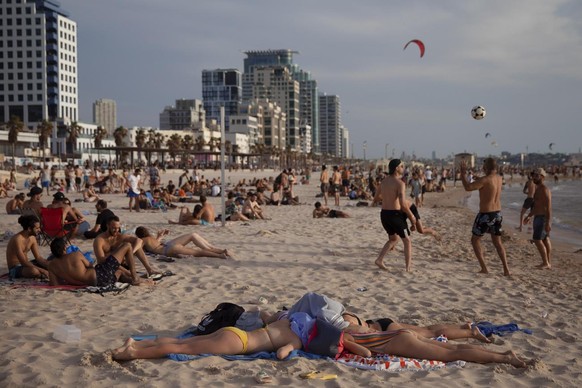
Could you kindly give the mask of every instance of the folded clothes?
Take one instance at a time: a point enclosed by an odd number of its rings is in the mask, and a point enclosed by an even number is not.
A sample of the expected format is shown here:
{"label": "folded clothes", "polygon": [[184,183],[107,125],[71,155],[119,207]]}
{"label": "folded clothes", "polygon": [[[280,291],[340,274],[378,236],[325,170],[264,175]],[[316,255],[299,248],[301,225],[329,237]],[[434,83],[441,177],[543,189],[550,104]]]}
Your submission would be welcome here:
{"label": "folded clothes", "polygon": [[476,325],[479,329],[485,336],[489,337],[494,334],[499,336],[503,336],[508,333],[516,332],[517,331],[521,331],[527,334],[534,334],[530,329],[520,329],[518,325],[514,323],[512,323],[501,325],[496,325],[490,322],[485,321],[481,321],[476,323]]}

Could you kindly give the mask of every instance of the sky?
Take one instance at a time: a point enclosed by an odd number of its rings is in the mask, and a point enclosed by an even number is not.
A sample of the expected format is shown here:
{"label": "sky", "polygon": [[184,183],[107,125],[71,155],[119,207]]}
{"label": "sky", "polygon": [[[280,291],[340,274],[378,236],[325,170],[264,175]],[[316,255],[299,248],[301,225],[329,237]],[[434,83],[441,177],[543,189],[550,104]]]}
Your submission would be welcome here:
{"label": "sky", "polygon": [[[61,6],[78,25],[79,118],[81,122],[92,122],[92,103],[99,98],[111,98],[117,101],[118,125],[159,127],[159,113],[178,99],[202,99],[201,75],[203,69],[232,68],[243,70],[244,50],[295,49],[294,62],[317,79],[320,93],[340,96],[342,124],[349,130],[354,157],[379,158],[414,154],[418,157],[441,157],[460,152],[498,156],[503,152],[579,152],[582,145],[582,2],[578,0],[479,0],[469,1],[359,0],[296,0],[289,2],[270,0],[60,0]],[[487,114],[483,120],[473,120],[469,111],[477,104],[485,107]],[[427,48],[424,57],[420,58],[418,48],[412,45],[402,50],[410,39],[421,39]]]}

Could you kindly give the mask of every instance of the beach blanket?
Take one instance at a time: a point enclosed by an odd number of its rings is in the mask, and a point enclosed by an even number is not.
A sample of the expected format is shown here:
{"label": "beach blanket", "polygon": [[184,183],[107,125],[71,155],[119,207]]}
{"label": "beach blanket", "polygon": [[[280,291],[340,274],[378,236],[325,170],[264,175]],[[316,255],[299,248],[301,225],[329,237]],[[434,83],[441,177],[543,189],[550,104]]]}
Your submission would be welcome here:
{"label": "beach blanket", "polygon": [[[389,372],[433,370],[449,367],[464,367],[465,361],[459,361],[447,363],[438,361],[424,360],[393,356],[385,354],[376,354],[375,356],[367,358],[346,352],[343,352],[339,358],[335,360],[331,358],[310,353],[299,350],[293,350],[288,357],[287,360],[298,357],[313,359],[324,359],[330,361],[335,361],[345,365],[360,369],[373,370],[381,370]],[[259,352],[257,353],[242,355],[219,355],[224,359],[232,361],[237,360],[243,360],[247,361],[260,359],[277,360],[276,352]],[[212,354],[194,355],[180,354],[169,354],[167,357],[175,361],[189,361],[199,359],[204,357],[213,356]],[[180,338],[188,338],[193,336],[191,332],[186,331],[177,337]],[[446,342],[446,338],[442,336],[435,340]]]}
{"label": "beach blanket", "polygon": [[501,325],[496,325],[490,322],[485,321],[482,321],[475,324],[479,329],[486,337],[490,337],[494,334],[500,336],[504,336],[505,334],[512,333],[517,331],[521,331],[527,334],[533,334],[532,330],[528,329],[520,329],[518,325],[514,323],[512,323]]}
{"label": "beach blanket", "polygon": [[116,295],[128,289],[130,284],[116,282],[116,283],[109,286],[102,287],[90,286],[64,285],[51,285],[45,281],[40,281],[36,279],[21,278],[17,279],[10,279],[8,273],[0,276],[0,285],[12,288],[32,288],[52,290],[57,290],[77,292],[83,292],[98,293],[105,297],[104,293],[112,292]]}

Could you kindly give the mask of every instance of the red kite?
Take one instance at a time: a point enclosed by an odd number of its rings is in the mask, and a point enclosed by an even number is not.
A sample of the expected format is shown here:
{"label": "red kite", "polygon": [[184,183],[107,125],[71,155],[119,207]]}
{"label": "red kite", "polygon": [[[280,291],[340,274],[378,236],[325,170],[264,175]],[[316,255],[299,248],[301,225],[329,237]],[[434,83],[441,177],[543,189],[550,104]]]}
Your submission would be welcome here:
{"label": "red kite", "polygon": [[422,58],[424,54],[425,50],[425,46],[423,42],[422,41],[417,39],[412,39],[414,40],[411,40],[405,45],[403,50],[405,50],[408,46],[410,43],[414,43],[418,45],[420,52],[420,57]]}

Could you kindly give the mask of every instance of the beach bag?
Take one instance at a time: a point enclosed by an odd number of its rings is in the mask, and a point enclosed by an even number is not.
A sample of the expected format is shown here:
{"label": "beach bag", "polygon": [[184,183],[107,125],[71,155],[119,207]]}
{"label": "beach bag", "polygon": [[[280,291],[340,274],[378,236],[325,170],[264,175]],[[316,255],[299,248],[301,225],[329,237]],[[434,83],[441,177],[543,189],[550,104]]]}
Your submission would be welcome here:
{"label": "beach bag", "polygon": [[204,316],[196,328],[196,335],[206,335],[215,332],[221,328],[232,326],[234,327],[237,321],[245,310],[243,307],[232,303],[224,302],[226,303],[221,303],[212,311]]}
{"label": "beach bag", "polygon": [[322,318],[318,316],[309,336],[308,342],[305,350],[310,353],[321,355],[337,359],[344,349],[343,340],[344,334],[342,330],[334,326]]}

